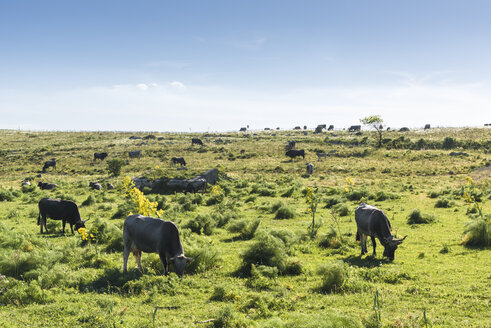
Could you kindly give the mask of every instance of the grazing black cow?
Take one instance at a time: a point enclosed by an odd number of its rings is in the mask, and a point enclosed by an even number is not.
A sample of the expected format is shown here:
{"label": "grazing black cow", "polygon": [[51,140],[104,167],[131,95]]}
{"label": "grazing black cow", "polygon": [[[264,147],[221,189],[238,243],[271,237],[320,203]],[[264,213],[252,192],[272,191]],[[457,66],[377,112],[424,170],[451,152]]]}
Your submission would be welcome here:
{"label": "grazing black cow", "polygon": [[247,130],[247,128],[245,127],[241,127],[239,131],[242,132],[248,131]]}
{"label": "grazing black cow", "polygon": [[192,144],[190,145],[195,145],[195,144],[203,146],[204,145],[202,141],[200,140],[202,139],[196,138],[192,138]]}
{"label": "grazing black cow", "polygon": [[318,158],[318,162],[319,160],[320,162],[321,158],[327,158],[328,154],[326,153],[321,153],[320,152],[316,153],[316,154]]}
{"label": "grazing black cow", "polygon": [[329,131],[335,130],[334,129],[334,125],[329,125],[328,130]]}
{"label": "grazing black cow", "polygon": [[296,141],[288,141],[288,142],[285,146],[285,151],[288,151],[294,149],[296,145]]}
{"label": "grazing black cow", "polygon": [[372,238],[373,252],[374,257],[376,254],[376,238],[378,238],[380,242],[384,247],[384,251],[383,255],[392,261],[394,258],[394,252],[407,236],[401,239],[395,239],[391,232],[391,225],[385,213],[373,206],[368,205],[362,202],[359,207],[356,208],[355,213],[355,220],[357,224],[357,233],[356,240],[360,240],[361,246],[361,254],[364,255],[367,251],[366,240],[368,235]]}
{"label": "grazing black cow", "polygon": [[306,168],[307,173],[308,175],[312,175],[314,171],[314,165],[310,163],[307,163]]}
{"label": "grazing black cow", "polygon": [[96,182],[89,182],[89,187],[93,190],[101,190],[102,188],[101,184]]}
{"label": "grazing black cow", "polygon": [[95,152],[94,155],[94,161],[98,159],[100,159],[102,162],[108,155],[108,153],[106,152],[100,152],[102,153]]}
{"label": "grazing black cow", "polygon": [[409,130],[409,128],[405,127],[403,127],[399,129],[399,132],[408,132]]}
{"label": "grazing black cow", "polygon": [[129,151],[128,154],[129,154],[129,158],[140,158],[141,154],[141,150],[136,150],[138,151]]}
{"label": "grazing black cow", "polygon": [[206,179],[199,177],[197,177],[189,180],[188,179],[188,184],[186,188],[185,192],[189,192],[196,193],[197,191],[201,191],[202,193],[206,193],[207,183]]}
{"label": "grazing black cow", "polygon": [[285,155],[291,158],[291,160],[292,160],[298,156],[302,156],[304,160],[305,158],[305,152],[302,148],[302,150],[290,150],[285,153]]}
{"label": "grazing black cow", "polygon": [[431,128],[431,125],[429,124],[425,124],[424,130],[427,130]]}
{"label": "grazing black cow", "polygon": [[172,222],[136,214],[128,216],[125,220],[123,227],[123,233],[124,249],[123,254],[124,260],[123,273],[127,273],[127,263],[130,251],[134,254],[139,268],[143,272],[141,261],[141,252],[152,253],[158,253],[163,267],[164,274],[168,275],[168,262],[173,262],[175,271],[178,276],[182,278],[186,264],[191,262],[194,259],[185,257],[177,226]]}
{"label": "grazing black cow", "polygon": [[53,160],[49,160],[45,162],[42,170],[43,173],[47,171],[45,170],[49,168],[49,167],[53,167],[53,169],[56,169],[56,160],[52,159]]}
{"label": "grazing black cow", "polygon": [[40,233],[43,234],[43,225],[47,234],[48,230],[46,226],[46,220],[48,217],[55,220],[62,220],[63,233],[65,233],[66,221],[70,224],[72,234],[74,233],[73,226],[75,226],[75,231],[82,227],[86,228],[85,227],[85,222],[88,220],[81,220],[78,208],[76,204],[72,201],[68,200],[62,200],[56,199],[44,198],[39,201],[39,212],[37,224],[40,225]]}
{"label": "grazing black cow", "polygon": [[348,131],[351,132],[360,131],[361,129],[361,125],[353,125],[349,127]]}
{"label": "grazing black cow", "polygon": [[56,188],[57,186],[57,184],[47,183],[42,182],[38,182],[38,187],[43,190],[52,190]]}
{"label": "grazing black cow", "polygon": [[183,166],[186,166],[186,162],[184,158],[182,157],[172,157],[171,160],[171,165],[181,164],[179,165]]}

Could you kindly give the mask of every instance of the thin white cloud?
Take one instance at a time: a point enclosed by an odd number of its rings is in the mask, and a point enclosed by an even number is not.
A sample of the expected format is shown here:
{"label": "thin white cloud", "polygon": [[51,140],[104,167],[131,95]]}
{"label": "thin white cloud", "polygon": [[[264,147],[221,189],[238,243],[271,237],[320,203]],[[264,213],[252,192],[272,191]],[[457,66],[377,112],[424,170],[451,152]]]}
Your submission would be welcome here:
{"label": "thin white cloud", "polygon": [[337,129],[358,123],[360,118],[378,113],[390,127],[420,127],[427,123],[437,126],[480,126],[491,121],[489,110],[491,106],[491,87],[487,83],[457,84],[444,84],[414,83],[410,85],[372,86],[353,88],[322,88],[273,91],[269,90],[262,92],[229,87],[187,86],[179,81],[160,84],[149,83],[80,89],[51,93],[30,91],[0,90],[0,128],[19,128],[46,130],[96,130],[171,131],[214,131],[235,130],[248,123],[252,128],[277,127],[288,128],[305,124],[311,127],[319,123],[334,124]]}

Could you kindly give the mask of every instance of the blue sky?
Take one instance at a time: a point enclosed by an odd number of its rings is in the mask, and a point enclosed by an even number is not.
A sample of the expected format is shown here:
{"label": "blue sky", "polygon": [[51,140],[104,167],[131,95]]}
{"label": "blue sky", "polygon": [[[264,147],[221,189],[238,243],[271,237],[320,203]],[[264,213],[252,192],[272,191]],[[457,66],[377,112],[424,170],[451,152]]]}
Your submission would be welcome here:
{"label": "blue sky", "polygon": [[292,128],[297,125],[333,124],[338,128],[358,123],[360,118],[374,114],[381,115],[389,127],[419,127],[427,123],[437,126],[480,126],[491,121],[491,38],[490,1],[230,1],[0,1],[0,128],[42,130],[225,131],[248,125],[255,130],[270,127]]}

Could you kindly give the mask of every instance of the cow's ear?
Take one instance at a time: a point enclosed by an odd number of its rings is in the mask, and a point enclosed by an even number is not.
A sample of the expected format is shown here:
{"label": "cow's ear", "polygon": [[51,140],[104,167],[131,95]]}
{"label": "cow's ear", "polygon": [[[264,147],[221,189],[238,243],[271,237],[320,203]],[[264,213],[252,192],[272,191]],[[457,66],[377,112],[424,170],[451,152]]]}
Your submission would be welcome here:
{"label": "cow's ear", "polygon": [[193,262],[195,258],[186,258],[186,260],[188,264],[192,262],[192,260]]}

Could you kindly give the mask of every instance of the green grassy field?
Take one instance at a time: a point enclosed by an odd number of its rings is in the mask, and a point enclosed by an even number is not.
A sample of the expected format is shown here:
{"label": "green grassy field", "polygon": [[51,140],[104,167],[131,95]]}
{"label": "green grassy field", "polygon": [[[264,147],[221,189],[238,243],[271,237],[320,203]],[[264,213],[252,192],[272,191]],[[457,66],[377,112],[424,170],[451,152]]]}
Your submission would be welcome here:
{"label": "green grassy field", "polygon": [[[300,131],[273,131],[217,134],[153,133],[158,139],[128,139],[133,135],[144,137],[150,133],[0,131],[0,326],[5,327],[491,327],[491,250],[489,240],[491,167],[490,163],[491,129],[439,129],[384,133],[384,146],[376,150],[374,136],[369,131],[356,135],[343,131],[319,134]],[[147,198],[158,203],[164,211],[162,218],[177,223],[187,257],[199,255],[181,281],[174,273],[164,277],[157,254],[143,254],[144,275],[137,270],[134,258],[130,255],[128,275],[122,273],[122,224],[126,216],[136,209],[123,193],[123,176],[191,177],[212,168],[219,168],[222,177],[218,184],[221,188],[209,186],[205,194],[186,194],[160,195],[144,190]],[[354,210],[362,201],[386,211],[396,237],[408,236],[396,252],[393,263],[382,258],[383,247],[378,243],[376,258],[371,256],[372,246],[368,241],[368,256],[360,257],[360,246],[355,240]],[[78,233],[62,235],[60,221],[48,220],[49,234],[40,234],[37,224],[38,202],[43,197],[75,200],[93,238],[90,242],[83,241]],[[466,247],[460,244],[466,224],[480,219],[487,223],[488,246]],[[309,229],[312,219],[305,193],[310,186],[318,202],[316,222],[322,222],[314,236]],[[283,153],[287,140],[296,140],[298,149],[306,149],[306,159],[289,160]],[[468,176],[473,180],[477,205],[482,207],[482,216],[463,197]],[[53,192],[20,185],[25,178],[59,185]],[[109,175],[107,161],[116,158],[128,160],[119,177]],[[408,215],[416,209],[433,221],[425,224],[408,224]],[[170,157],[186,158],[188,171],[180,171],[170,165]],[[116,189],[90,190],[88,182],[112,183]],[[38,175],[45,161],[56,157],[57,168]],[[105,150],[110,154],[105,161],[93,162],[93,154]],[[191,146],[191,137],[201,137],[206,147]],[[142,150],[141,159],[127,159],[130,150]],[[314,175],[306,176],[306,162],[315,164]],[[334,152],[319,162],[315,152]],[[465,152],[452,157],[450,152]]]}

